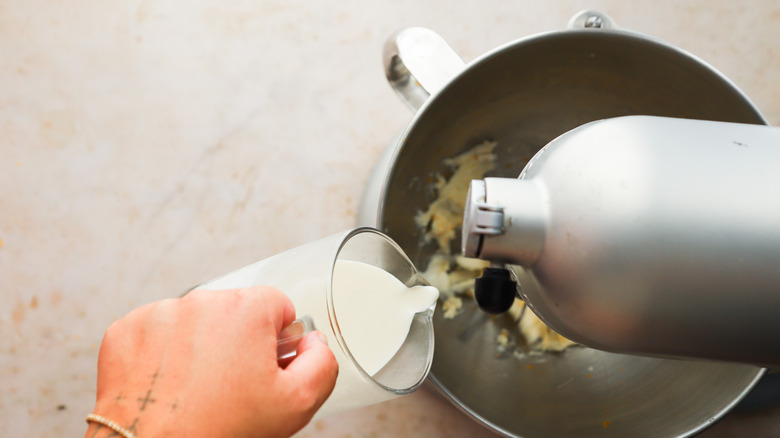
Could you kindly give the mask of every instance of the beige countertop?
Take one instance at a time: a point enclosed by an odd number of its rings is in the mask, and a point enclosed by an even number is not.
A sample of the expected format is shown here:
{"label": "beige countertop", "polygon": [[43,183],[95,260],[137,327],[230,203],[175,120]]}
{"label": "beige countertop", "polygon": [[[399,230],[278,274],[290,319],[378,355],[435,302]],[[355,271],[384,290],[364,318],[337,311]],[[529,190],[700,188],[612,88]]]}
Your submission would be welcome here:
{"label": "beige countertop", "polygon": [[[773,1],[645,1],[465,2],[401,0],[372,3],[354,0],[313,1],[287,0],[151,0],[58,2],[41,0],[0,1],[0,368],[0,437],[80,436],[85,430],[84,417],[93,407],[98,346],[106,326],[139,304],[177,295],[192,285],[294,246],[353,226],[370,169],[384,148],[413,116],[385,82],[380,53],[385,38],[399,28],[416,24],[438,31],[467,62],[499,44],[538,32],[563,29],[571,15],[589,7],[607,12],[621,26],[651,35],[689,51],[715,66],[744,90],[773,125],[780,124],[780,3]],[[299,437],[493,436],[436,395],[429,387],[411,396],[316,421],[300,432]],[[780,435],[780,412],[732,414],[702,435],[707,437]]]}

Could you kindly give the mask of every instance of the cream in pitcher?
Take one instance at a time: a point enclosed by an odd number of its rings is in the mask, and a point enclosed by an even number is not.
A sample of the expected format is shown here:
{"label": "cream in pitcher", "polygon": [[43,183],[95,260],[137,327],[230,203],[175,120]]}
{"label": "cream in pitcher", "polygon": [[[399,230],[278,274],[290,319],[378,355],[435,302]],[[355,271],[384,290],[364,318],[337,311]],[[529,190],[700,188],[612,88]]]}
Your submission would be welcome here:
{"label": "cream in pitcher", "polygon": [[217,290],[265,285],[276,287],[292,300],[299,321],[281,333],[278,351],[285,361],[294,355],[296,340],[313,327],[324,333],[340,367],[334,391],[314,417],[320,417],[334,413],[383,401],[415,391],[422,383],[430,370],[433,353],[433,325],[431,320],[439,291],[427,285],[407,256],[393,240],[374,228],[359,227],[297,247],[244,267],[201,285],[198,289]]}
{"label": "cream in pitcher", "polygon": [[389,362],[401,347],[407,336],[415,314],[425,311],[435,305],[439,295],[438,290],[431,286],[420,285],[408,287],[388,272],[366,263],[346,260],[338,260],[335,266],[334,277],[334,301],[339,326],[346,343],[355,359],[366,373],[373,376]]}

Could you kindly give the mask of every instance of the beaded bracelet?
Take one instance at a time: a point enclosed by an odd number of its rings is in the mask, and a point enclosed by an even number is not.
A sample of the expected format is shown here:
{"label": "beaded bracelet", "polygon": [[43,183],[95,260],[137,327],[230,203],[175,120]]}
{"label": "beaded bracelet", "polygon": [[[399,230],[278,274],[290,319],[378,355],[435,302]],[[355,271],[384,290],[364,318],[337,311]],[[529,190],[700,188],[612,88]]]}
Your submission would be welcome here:
{"label": "beaded bracelet", "polygon": [[134,433],[129,430],[122,427],[113,421],[101,416],[92,413],[87,415],[85,420],[89,423],[91,421],[105,426],[120,434],[125,438],[135,438]]}

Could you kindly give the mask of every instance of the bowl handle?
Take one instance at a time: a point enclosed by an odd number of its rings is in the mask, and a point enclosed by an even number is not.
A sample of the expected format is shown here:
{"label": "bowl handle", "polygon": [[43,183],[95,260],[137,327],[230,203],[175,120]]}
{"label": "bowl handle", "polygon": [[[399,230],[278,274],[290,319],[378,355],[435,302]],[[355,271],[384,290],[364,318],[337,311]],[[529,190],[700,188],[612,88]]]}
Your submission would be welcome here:
{"label": "bowl handle", "polygon": [[446,42],[443,38],[436,33],[428,29],[419,27],[409,27],[401,30],[389,37],[385,44],[383,52],[383,62],[387,80],[404,102],[416,112],[429,97],[437,93],[453,78],[465,68],[465,63]]}

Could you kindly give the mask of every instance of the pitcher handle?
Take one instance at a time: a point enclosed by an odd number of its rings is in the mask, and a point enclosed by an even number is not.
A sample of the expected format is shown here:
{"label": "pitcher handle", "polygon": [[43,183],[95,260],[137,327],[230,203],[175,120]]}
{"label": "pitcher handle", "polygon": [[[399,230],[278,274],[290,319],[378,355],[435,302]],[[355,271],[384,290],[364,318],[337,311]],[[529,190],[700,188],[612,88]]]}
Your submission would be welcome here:
{"label": "pitcher handle", "polygon": [[446,42],[443,38],[436,33],[428,29],[419,27],[409,27],[401,30],[389,37],[385,44],[383,51],[383,62],[387,80],[404,101],[412,110],[417,111],[423,104],[427,100],[438,92],[453,78],[465,68],[465,63]]}
{"label": "pitcher handle", "polygon": [[297,319],[279,333],[277,343],[277,360],[281,365],[285,365],[291,361],[297,354],[297,347],[301,340],[310,332],[316,330],[313,320],[310,316],[306,315],[301,318]]}

